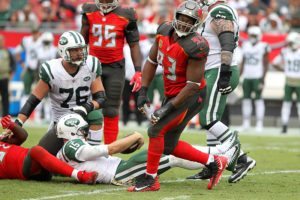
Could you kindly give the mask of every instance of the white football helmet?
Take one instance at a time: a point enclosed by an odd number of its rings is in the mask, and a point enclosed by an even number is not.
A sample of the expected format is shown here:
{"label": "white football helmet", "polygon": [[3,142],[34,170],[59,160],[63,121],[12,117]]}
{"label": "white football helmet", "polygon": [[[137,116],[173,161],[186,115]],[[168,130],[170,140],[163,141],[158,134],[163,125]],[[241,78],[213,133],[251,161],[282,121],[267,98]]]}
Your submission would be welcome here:
{"label": "white football helmet", "polygon": [[49,46],[53,43],[54,39],[54,37],[52,33],[50,32],[44,32],[41,36],[41,40],[44,46]]}
{"label": "white football helmet", "polygon": [[56,126],[56,134],[58,138],[61,138],[69,140],[76,139],[85,139],[87,136],[89,132],[89,126],[87,122],[78,114],[74,113],[70,114],[67,114],[62,116],[59,120]]}
{"label": "white football helmet", "polygon": [[252,26],[248,28],[248,36],[251,43],[254,44],[261,40],[262,36],[262,33],[260,27],[256,26]]}
{"label": "white football helmet", "polygon": [[[80,66],[84,64],[87,58],[88,53],[87,50],[87,46],[83,37],[81,34],[75,31],[68,31],[66,32],[65,32],[60,36],[58,44],[59,55],[66,61],[70,63],[75,65]],[[69,50],[74,48],[83,48],[83,59],[79,61],[72,61],[72,59],[70,55]]]}
{"label": "white football helmet", "polygon": [[289,47],[294,50],[298,49],[299,47],[300,49],[300,34],[296,32],[290,32],[287,37],[286,39],[286,43],[287,42]]}
{"label": "white football helmet", "polygon": [[101,12],[105,14],[110,12],[115,9],[119,6],[119,0],[112,0],[112,2],[108,3],[103,2],[103,0],[95,0],[96,7],[97,6],[100,10]]}
{"label": "white football helmet", "polygon": [[[176,32],[179,37],[185,36],[191,33],[196,32],[198,28],[202,22],[202,11],[199,5],[194,1],[186,1],[181,4],[178,7],[175,11],[174,16],[174,18],[172,22],[172,26],[173,26]],[[178,20],[178,18],[180,15],[184,15],[194,19],[194,24],[191,25],[191,24]]]}

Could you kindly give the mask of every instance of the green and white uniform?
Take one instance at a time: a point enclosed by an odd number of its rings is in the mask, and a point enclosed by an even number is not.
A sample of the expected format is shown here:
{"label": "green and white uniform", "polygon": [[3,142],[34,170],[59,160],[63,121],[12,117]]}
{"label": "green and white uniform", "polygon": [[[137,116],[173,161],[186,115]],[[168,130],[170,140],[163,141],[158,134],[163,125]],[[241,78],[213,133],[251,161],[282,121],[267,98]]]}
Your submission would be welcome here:
{"label": "green and white uniform", "polygon": [[50,60],[42,64],[39,75],[42,80],[48,84],[50,88],[49,95],[51,102],[52,113],[53,121],[57,122],[60,117],[65,114],[73,112],[70,109],[73,107],[84,104],[86,102],[92,100],[91,88],[91,84],[97,77],[101,76],[102,70],[101,65],[97,58],[89,55],[86,62],[87,63],[80,67],[78,72],[72,76],[66,71],[62,65],[62,58]]}
{"label": "green and white uniform", "polygon": [[[219,71],[221,64],[221,47],[218,36],[212,29],[210,25],[213,19],[224,19],[232,21],[234,25],[234,31],[236,46],[238,45],[239,32],[238,25],[238,17],[237,12],[228,6],[224,4],[218,4],[211,10],[209,12],[202,26],[198,31],[204,38],[208,41],[210,49],[209,53],[205,67],[205,77],[207,84],[207,101],[202,109],[200,113],[200,122],[202,127],[207,125],[216,120],[220,120],[225,108],[226,103],[227,95],[222,95],[218,91],[217,84],[219,77]],[[231,65],[231,69],[232,73],[230,83],[233,90],[237,87],[239,78],[239,72],[237,66],[237,62],[238,56],[236,52],[233,52],[233,57]]]}
{"label": "green and white uniform", "polygon": [[265,54],[270,52],[270,48],[268,44],[264,42],[259,42],[254,45],[250,42],[247,41],[243,44],[242,49],[243,56],[244,62],[244,68],[242,76],[244,77],[243,87],[244,97],[246,99],[250,99],[251,97],[251,93],[254,92],[255,94],[255,99],[260,99],[262,91],[260,87],[259,89],[259,84],[261,83],[263,76],[264,68],[263,63],[263,59]]}
{"label": "green and white uniform", "polygon": [[[135,178],[140,175],[144,174],[146,172],[147,158],[147,151],[145,150],[133,155],[127,160],[123,160],[117,157],[108,155],[108,145],[102,145],[92,146],[88,144],[88,143],[81,139],[74,139],[65,143],[62,148],[57,154],[58,158],[78,170],[89,171],[94,171],[98,172],[98,177],[97,182],[107,184],[115,184],[119,185],[128,184]],[[199,163],[181,159],[171,155],[163,155],[159,161],[158,174],[161,174],[173,167],[178,167],[193,170],[203,168],[203,165]]]}
{"label": "green and white uniform", "polygon": [[300,119],[300,49],[294,51],[289,48],[286,48],[282,49],[281,54],[276,57],[273,62],[273,64],[280,65],[284,64],[283,65],[284,67],[284,71],[286,78],[285,88],[281,115],[282,124],[287,125],[289,120],[291,107],[292,107],[292,97],[293,93],[296,93],[297,97],[297,104],[298,116]]}

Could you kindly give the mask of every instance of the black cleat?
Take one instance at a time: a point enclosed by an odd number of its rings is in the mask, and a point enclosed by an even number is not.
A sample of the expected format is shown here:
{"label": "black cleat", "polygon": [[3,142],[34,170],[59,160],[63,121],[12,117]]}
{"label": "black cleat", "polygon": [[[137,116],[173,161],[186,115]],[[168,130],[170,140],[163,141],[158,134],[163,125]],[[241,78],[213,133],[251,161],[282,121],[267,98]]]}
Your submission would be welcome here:
{"label": "black cleat", "polygon": [[[211,169],[207,168],[203,168],[203,170],[196,174],[188,177],[185,179],[199,179],[203,180],[210,179],[213,175],[213,173]],[[217,167],[216,168],[217,170]]]}
{"label": "black cleat", "polygon": [[256,165],[256,161],[249,157],[245,154],[243,154],[238,158],[236,167],[232,174],[228,179],[228,182],[231,183],[235,183],[237,182],[246,176],[249,171],[253,169]]}

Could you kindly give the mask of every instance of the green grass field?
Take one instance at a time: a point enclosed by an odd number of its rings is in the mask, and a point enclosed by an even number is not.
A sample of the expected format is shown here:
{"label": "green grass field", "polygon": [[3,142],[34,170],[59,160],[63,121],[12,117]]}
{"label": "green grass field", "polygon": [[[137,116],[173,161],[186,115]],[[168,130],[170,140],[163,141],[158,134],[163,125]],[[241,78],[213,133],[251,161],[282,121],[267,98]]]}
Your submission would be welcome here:
{"label": "green grass field", "polygon": [[[125,187],[106,185],[92,185],[94,186],[76,184],[72,179],[68,178],[56,177],[50,182],[23,181],[13,180],[0,180],[0,199],[10,200],[17,199],[35,200],[54,199],[85,199],[94,200],[106,199],[110,200],[125,199],[173,200],[206,199],[204,200],[228,199],[247,200],[252,199],[273,200],[290,199],[288,200],[300,199],[300,135],[287,136],[273,135],[266,135],[248,134],[250,135],[240,134],[243,149],[250,152],[251,157],[255,158],[257,162],[256,168],[248,174],[248,176],[237,184],[230,184],[226,181],[230,173],[226,172],[217,187],[210,191],[206,189],[207,181],[191,181],[185,180],[186,176],[196,173],[198,171],[191,171],[180,169],[171,169],[160,177],[161,187],[160,191],[156,192],[140,193],[127,193]],[[35,145],[47,128],[28,128],[29,137],[24,146],[29,147]],[[186,130],[183,135],[182,139],[188,141],[193,144],[204,144],[205,139],[204,134],[194,131]],[[120,136],[133,130],[128,127]],[[144,133],[145,129],[139,129]]]}

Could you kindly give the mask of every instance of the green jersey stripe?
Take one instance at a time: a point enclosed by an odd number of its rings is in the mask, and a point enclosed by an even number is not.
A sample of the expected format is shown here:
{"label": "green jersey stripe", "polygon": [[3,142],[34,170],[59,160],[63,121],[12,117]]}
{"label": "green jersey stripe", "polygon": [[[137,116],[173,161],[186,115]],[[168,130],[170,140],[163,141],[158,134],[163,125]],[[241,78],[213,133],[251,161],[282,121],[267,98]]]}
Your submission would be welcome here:
{"label": "green jersey stripe", "polygon": [[95,65],[96,60],[95,57],[92,57],[93,65],[92,64],[93,68],[92,66],[92,72],[94,72],[95,68],[96,63]]}
{"label": "green jersey stripe", "polygon": [[50,75],[53,80],[54,78],[54,77],[51,71],[50,66],[46,61],[45,64]]}

